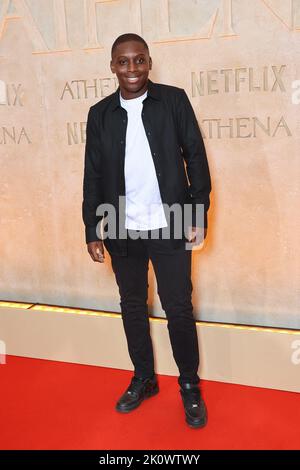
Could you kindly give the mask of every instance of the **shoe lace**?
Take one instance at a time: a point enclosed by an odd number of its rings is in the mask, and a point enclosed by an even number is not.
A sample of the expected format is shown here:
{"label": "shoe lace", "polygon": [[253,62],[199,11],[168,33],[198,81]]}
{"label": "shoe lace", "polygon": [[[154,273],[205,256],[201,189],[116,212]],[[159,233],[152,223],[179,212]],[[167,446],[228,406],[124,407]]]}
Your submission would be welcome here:
{"label": "shoe lace", "polygon": [[127,393],[131,395],[133,394],[137,394],[140,392],[144,385],[144,383],[143,379],[133,377],[129,386],[127,390]]}
{"label": "shoe lace", "polygon": [[194,408],[195,407],[199,407],[201,403],[201,396],[200,391],[198,388],[194,388],[184,392],[185,398],[187,403]]}

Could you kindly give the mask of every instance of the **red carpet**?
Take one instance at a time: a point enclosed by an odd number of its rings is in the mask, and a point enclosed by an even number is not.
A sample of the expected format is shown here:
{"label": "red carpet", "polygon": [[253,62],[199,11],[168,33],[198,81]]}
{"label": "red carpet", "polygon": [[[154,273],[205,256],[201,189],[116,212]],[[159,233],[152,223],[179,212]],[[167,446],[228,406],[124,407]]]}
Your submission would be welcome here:
{"label": "red carpet", "polygon": [[159,376],[160,394],[143,402],[139,408],[126,415],[119,414],[114,409],[115,402],[130,382],[132,372],[113,369],[7,356],[7,363],[0,366],[1,393],[0,410],[0,449],[7,449],[154,449],[163,450],[190,449],[299,449],[300,421],[300,394],[205,381],[202,382],[202,390],[208,409],[208,425],[203,429],[191,429],[185,424],[183,408],[178,390],[177,377]]}

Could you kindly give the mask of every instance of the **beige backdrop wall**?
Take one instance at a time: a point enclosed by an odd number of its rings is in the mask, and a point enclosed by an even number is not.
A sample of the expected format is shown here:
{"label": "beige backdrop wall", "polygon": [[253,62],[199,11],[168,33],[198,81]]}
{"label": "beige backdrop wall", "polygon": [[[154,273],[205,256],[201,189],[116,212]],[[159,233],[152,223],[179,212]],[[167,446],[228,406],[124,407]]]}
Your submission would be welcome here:
{"label": "beige backdrop wall", "polygon": [[[120,311],[118,294],[108,254],[104,265],[92,262],[87,253],[81,216],[83,161],[86,118],[90,106],[115,90],[118,84],[109,67],[111,43],[120,34],[131,31],[141,34],[149,44],[154,66],[149,76],[153,81],[179,86],[186,90],[194,107],[205,141],[212,177],[213,189],[209,214],[209,234],[203,251],[193,254],[193,296],[196,318],[202,320],[280,326],[300,328],[299,228],[300,38],[300,1],[262,0],[100,0],[0,0],[0,149],[1,273],[0,298]],[[156,291],[155,279],[151,267],[149,296],[150,314],[164,316]]]}

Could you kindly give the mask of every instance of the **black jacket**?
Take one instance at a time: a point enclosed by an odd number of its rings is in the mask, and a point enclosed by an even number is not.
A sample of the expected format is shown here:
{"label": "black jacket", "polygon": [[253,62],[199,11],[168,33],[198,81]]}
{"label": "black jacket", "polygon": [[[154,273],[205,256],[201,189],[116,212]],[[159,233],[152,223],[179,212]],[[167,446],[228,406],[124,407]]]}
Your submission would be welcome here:
{"label": "black jacket", "polygon": [[[209,195],[211,190],[211,182],[208,163],[205,148],[196,117],[185,90],[178,87],[155,83],[148,78],[148,91],[143,103],[142,118],[153,159],[161,195],[162,202],[171,205],[176,202],[182,205],[190,202],[194,208],[196,204],[204,204],[204,226],[207,227],[207,213],[210,203]],[[125,196],[125,181],[124,172],[127,114],[126,110],[121,107],[119,98],[120,86],[116,91],[90,107],[87,120],[83,191],[82,215],[85,226],[86,243],[99,239],[96,232],[96,227],[102,216],[96,215],[96,209],[99,204],[106,203],[112,204],[118,212],[119,204],[119,195]],[[104,238],[104,244],[110,253],[126,255],[126,240]]]}

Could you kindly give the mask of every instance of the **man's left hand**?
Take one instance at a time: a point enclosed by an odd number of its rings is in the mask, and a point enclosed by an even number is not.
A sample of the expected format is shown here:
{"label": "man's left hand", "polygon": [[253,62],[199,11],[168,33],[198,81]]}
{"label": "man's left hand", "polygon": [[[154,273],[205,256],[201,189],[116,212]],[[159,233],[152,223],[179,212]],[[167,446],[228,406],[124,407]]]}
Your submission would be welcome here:
{"label": "man's left hand", "polygon": [[203,243],[207,235],[207,228],[197,227],[188,227],[188,238],[189,242],[194,244],[194,246],[197,246]]}

